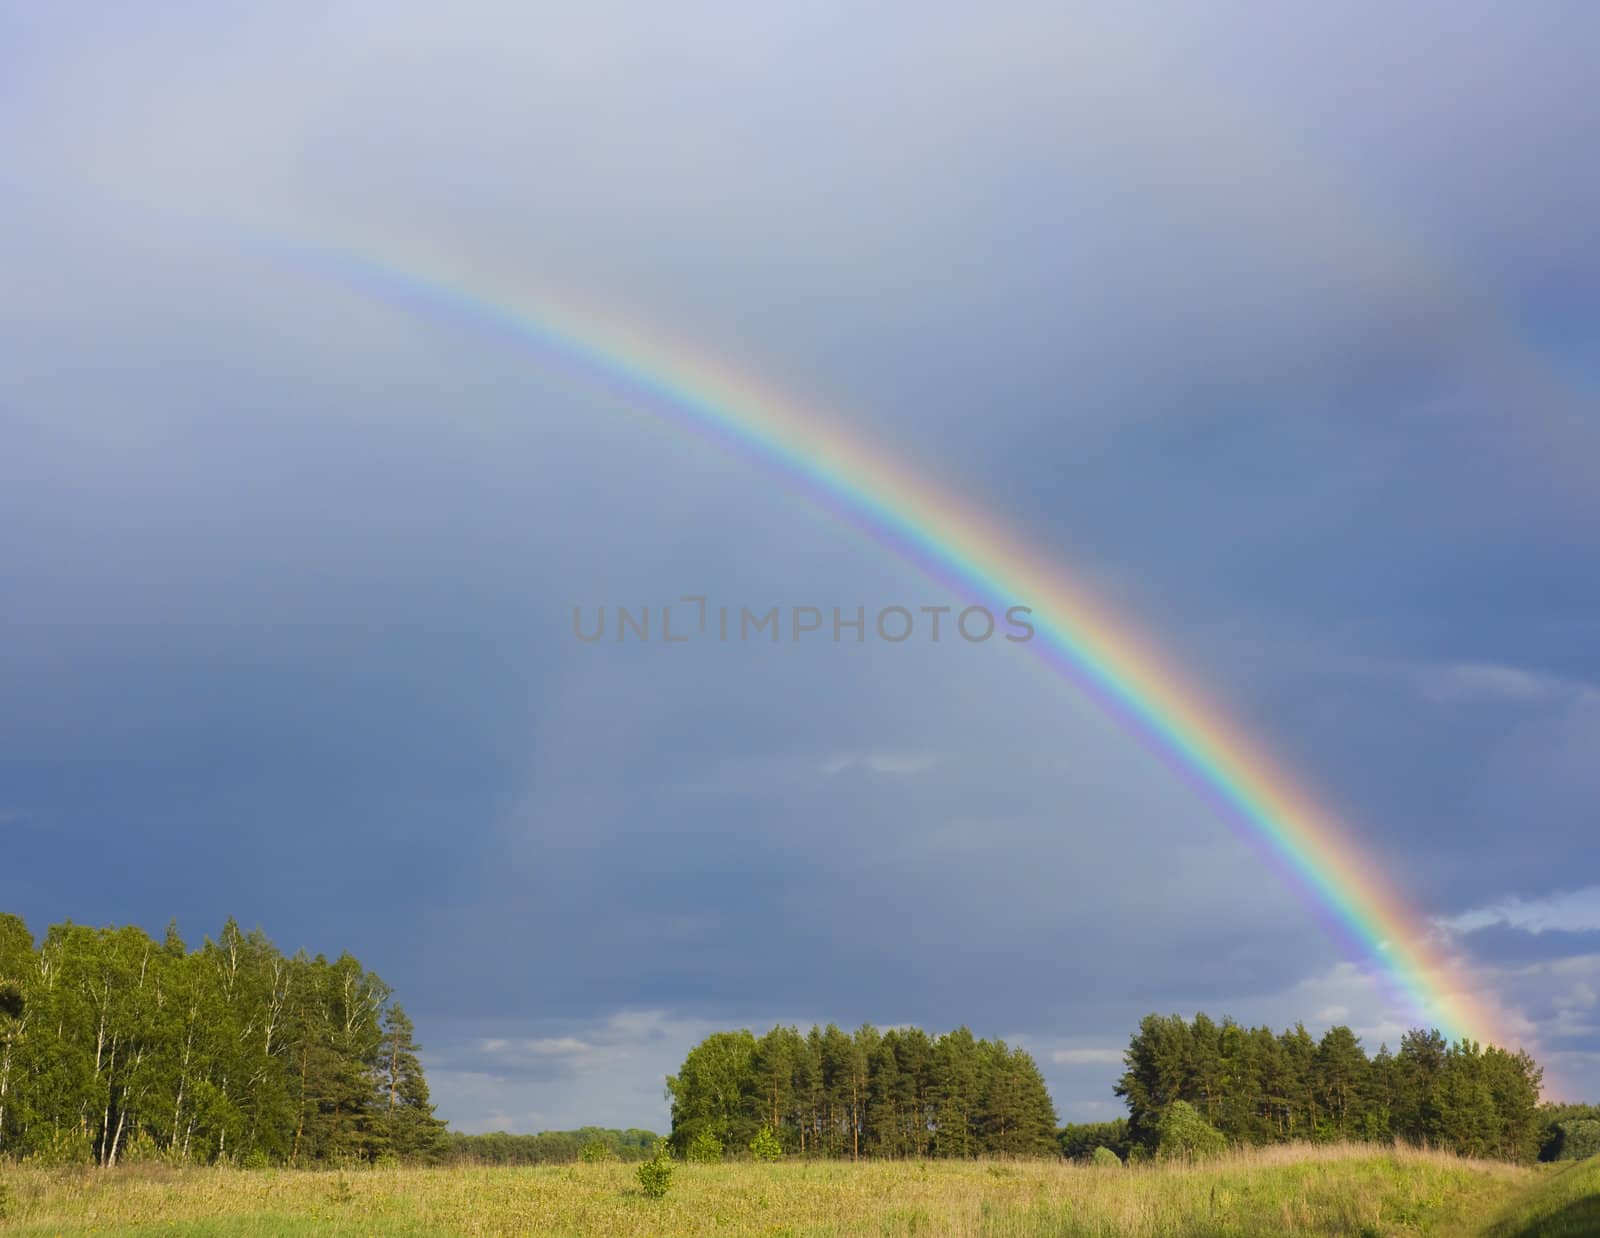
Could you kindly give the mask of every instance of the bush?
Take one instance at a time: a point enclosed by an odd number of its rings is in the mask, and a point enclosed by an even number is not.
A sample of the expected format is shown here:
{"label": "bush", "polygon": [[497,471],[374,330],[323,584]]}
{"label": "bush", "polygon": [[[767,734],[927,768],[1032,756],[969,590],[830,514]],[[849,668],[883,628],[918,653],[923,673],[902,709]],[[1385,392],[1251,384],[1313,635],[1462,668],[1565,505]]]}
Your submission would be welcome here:
{"label": "bush", "polygon": [[1133,1143],[1129,1121],[1125,1118],[1119,1118],[1108,1122],[1088,1123],[1068,1123],[1059,1130],[1057,1136],[1062,1155],[1069,1160],[1089,1162],[1097,1147],[1106,1147],[1123,1159],[1127,1157]]}
{"label": "bush", "polygon": [[670,1187],[673,1167],[667,1143],[663,1140],[658,1142],[652,1157],[639,1165],[636,1172],[641,1189],[648,1198],[659,1199],[664,1198]]}
{"label": "bush", "polygon": [[583,1145],[579,1153],[580,1160],[585,1163],[599,1163],[616,1159],[616,1154],[608,1144],[601,1140],[592,1140]]}
{"label": "bush", "polygon": [[703,1131],[689,1143],[687,1150],[687,1159],[692,1162],[701,1163],[715,1163],[723,1159],[724,1145],[713,1132]]}
{"label": "bush", "polygon": [[1555,1126],[1554,1156],[1550,1159],[1561,1160],[1582,1160],[1600,1153],[1600,1120],[1588,1119],[1577,1119],[1560,1123]]}
{"label": "bush", "polygon": [[96,1161],[93,1146],[88,1137],[69,1131],[52,1131],[34,1144],[26,1158],[27,1162],[40,1167],[55,1167],[92,1164]]}
{"label": "bush", "polygon": [[1114,1168],[1122,1168],[1123,1163],[1120,1157],[1112,1150],[1104,1146],[1100,1146],[1095,1148],[1091,1157],[1091,1162],[1095,1167]]}
{"label": "bush", "polygon": [[762,1126],[749,1146],[755,1159],[769,1162],[776,1161],[782,1154],[781,1144],[769,1126]]}
{"label": "bush", "polygon": [[119,1166],[133,1166],[158,1163],[168,1159],[148,1132],[141,1131],[123,1143],[116,1161]]}
{"label": "bush", "polygon": [[1216,1155],[1226,1150],[1226,1138],[1188,1103],[1180,1100],[1172,1102],[1162,1110],[1157,1123],[1157,1157],[1163,1159],[1197,1160]]}

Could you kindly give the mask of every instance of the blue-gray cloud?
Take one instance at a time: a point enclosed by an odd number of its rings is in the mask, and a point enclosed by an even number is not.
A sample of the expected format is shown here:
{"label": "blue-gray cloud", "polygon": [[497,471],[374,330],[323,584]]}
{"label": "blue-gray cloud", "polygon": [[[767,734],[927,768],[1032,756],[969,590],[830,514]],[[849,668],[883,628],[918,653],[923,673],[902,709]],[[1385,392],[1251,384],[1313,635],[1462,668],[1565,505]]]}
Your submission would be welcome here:
{"label": "blue-gray cloud", "polygon": [[0,138],[6,145],[0,400],[0,899],[33,921],[179,918],[193,936],[234,913],[294,948],[353,949],[399,987],[432,1046],[444,1110],[469,1125],[659,1120],[659,1073],[705,1027],[775,1018],[968,1024],[1035,1046],[1067,1111],[1092,1117],[1116,1068],[1104,1055],[1148,1008],[1354,1023],[1390,1037],[1402,1016],[1323,932],[1315,913],[1165,767],[1023,651],[992,645],[585,645],[570,634],[572,607],[663,605],[688,592],[749,606],[936,604],[941,592],[790,493],[569,372],[459,319],[376,302],[241,238],[304,235],[460,270],[499,288],[563,287],[671,330],[822,407],[1007,523],[1149,629],[1349,818],[1351,832],[1488,970],[1510,1015],[1592,1086],[1588,926],[1533,932],[1513,914],[1571,889],[1600,793],[1595,367],[1598,177],[1591,157],[1593,14],[1405,7],[1284,17],[1273,5],[1154,9],[1139,20],[1086,6],[781,11],[708,3],[672,15],[621,2],[564,14],[508,6],[347,5],[315,14],[221,6],[74,23],[41,10],[0,13]]}

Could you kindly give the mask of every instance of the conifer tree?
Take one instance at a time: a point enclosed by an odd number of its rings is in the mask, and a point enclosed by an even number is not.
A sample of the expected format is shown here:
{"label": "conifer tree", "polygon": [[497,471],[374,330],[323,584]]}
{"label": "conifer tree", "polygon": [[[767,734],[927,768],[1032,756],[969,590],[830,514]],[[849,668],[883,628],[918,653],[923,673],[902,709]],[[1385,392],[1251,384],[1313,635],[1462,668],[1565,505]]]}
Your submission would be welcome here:
{"label": "conifer tree", "polygon": [[400,1005],[390,1004],[384,1015],[384,1039],[380,1058],[382,1087],[386,1094],[384,1105],[384,1131],[388,1150],[404,1160],[428,1159],[440,1154],[445,1124],[434,1116],[427,1083],[419,1059],[413,1024]]}

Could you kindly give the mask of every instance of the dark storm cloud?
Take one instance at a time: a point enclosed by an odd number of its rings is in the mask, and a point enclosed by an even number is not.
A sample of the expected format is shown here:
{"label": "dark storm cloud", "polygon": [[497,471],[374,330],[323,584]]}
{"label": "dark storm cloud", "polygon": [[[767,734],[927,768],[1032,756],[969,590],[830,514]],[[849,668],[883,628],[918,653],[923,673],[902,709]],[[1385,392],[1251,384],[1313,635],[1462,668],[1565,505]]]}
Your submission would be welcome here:
{"label": "dark storm cloud", "polygon": [[[1397,1036],[1401,1018],[1289,887],[1156,761],[1024,652],[991,646],[585,646],[570,635],[572,607],[660,605],[692,592],[753,606],[933,604],[949,598],[792,496],[534,354],[445,316],[416,316],[237,245],[238,227],[334,239],[621,305],[826,406],[964,499],[992,510],[1144,623],[1317,788],[1430,915],[1459,918],[1567,888],[1591,830],[1600,748],[1593,365],[1596,179],[1584,114],[1591,15],[1390,7],[1287,18],[1273,6],[1153,10],[1140,20],[1052,5],[892,10],[590,7],[583,13],[359,5],[310,16],[212,6],[85,27],[43,14],[0,16],[0,137],[5,138],[0,487],[0,898],[30,919],[179,921],[193,939],[232,912],[293,948],[352,949],[399,987],[429,1046],[445,1113],[471,1127],[660,1121],[659,1076],[710,1026],[777,1019],[968,1024],[1033,1046],[1069,1114],[1097,1117],[1127,1028],[1149,1008],[1356,1025],[1370,1041]],[[1587,1052],[1590,926],[1538,933],[1480,916],[1462,938],[1521,1017],[1573,1055]]]}

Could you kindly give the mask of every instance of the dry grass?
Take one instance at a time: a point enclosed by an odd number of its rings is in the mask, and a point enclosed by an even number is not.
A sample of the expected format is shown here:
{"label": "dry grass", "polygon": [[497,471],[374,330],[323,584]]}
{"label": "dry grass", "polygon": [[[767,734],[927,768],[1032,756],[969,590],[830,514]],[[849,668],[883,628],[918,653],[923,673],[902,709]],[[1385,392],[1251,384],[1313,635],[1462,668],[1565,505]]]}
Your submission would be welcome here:
{"label": "dry grass", "polygon": [[616,1163],[523,1169],[474,1168],[370,1170],[347,1173],[142,1168],[103,1173],[9,1168],[0,1171],[11,1201],[4,1234],[140,1233],[261,1235],[274,1234],[974,1235],[1014,1238],[1036,1235],[1352,1235],[1460,1233],[1516,1202],[1539,1177],[1528,1169],[1425,1152],[1338,1146],[1247,1151],[1202,1165],[1104,1169],[1043,1162],[679,1165],[667,1200],[651,1201],[639,1194],[631,1166]]}

